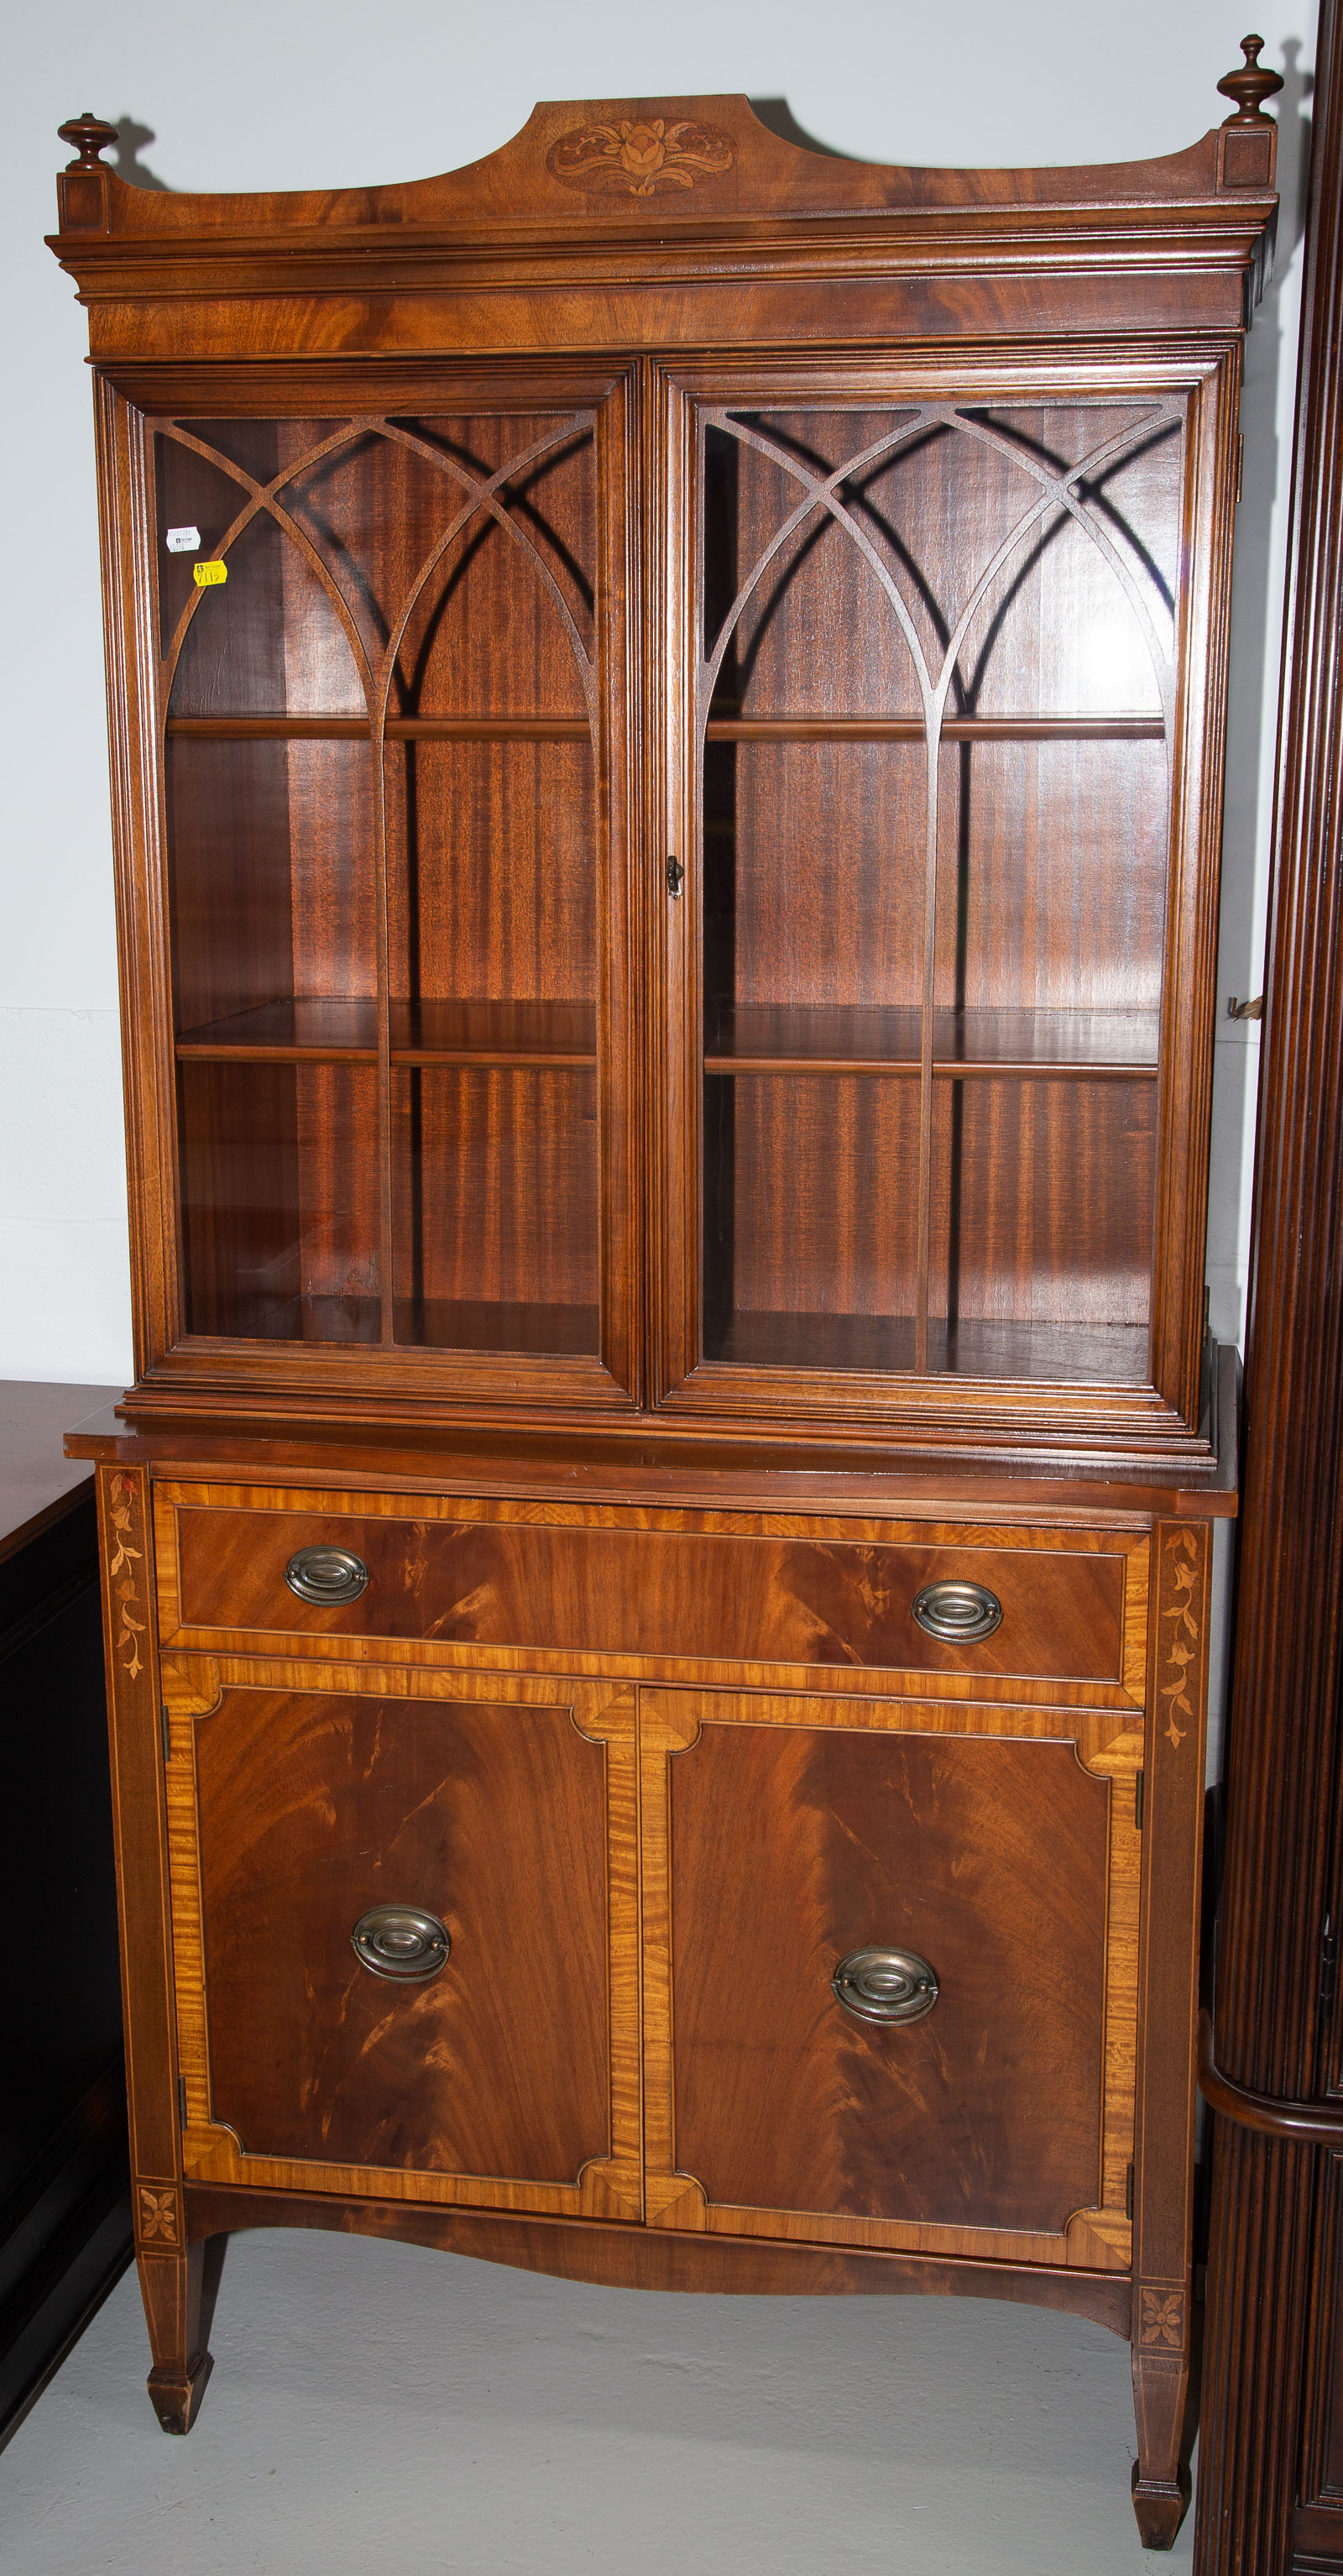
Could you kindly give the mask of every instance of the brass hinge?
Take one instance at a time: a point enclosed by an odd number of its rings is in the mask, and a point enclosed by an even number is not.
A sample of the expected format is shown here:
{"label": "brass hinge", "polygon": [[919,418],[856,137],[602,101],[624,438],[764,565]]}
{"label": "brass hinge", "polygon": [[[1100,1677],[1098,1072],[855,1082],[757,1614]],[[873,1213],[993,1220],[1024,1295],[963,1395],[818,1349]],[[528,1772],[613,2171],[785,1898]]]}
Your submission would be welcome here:
{"label": "brass hinge", "polygon": [[163,1701],[161,1705],[161,1739],[163,1760],[165,1764],[170,1760],[171,1754],[170,1729],[170,1714],[167,1702]]}
{"label": "brass hinge", "polygon": [[1321,1944],[1321,1963],[1319,1993],[1319,2011],[1322,2019],[1329,2015],[1334,2005],[1336,1991],[1338,1959],[1338,1935],[1332,1923],[1332,1917],[1327,1917],[1324,1927]]}
{"label": "brass hinge", "polygon": [[1242,498],[1243,484],[1244,442],[1243,434],[1238,434],[1237,441],[1235,499],[1236,506],[1240,504]]}
{"label": "brass hinge", "polygon": [[1125,2210],[1127,2219],[1131,2224],[1134,2214],[1134,2202],[1135,2170],[1133,2160],[1127,2164]]}
{"label": "brass hinge", "polygon": [[1145,1794],[1145,1777],[1143,1768],[1136,1770],[1134,1785],[1134,1812],[1135,1828],[1140,1834],[1143,1829]]}

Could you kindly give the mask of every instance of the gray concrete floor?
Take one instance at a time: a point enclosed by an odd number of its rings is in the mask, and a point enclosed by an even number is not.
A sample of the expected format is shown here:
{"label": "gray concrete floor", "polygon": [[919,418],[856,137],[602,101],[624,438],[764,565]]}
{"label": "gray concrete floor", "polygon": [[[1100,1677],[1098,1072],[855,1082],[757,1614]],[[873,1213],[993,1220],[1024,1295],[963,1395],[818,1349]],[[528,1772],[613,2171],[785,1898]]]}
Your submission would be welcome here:
{"label": "gray concrete floor", "polygon": [[1097,2326],[1031,2309],[935,2299],[725,2299],[594,2290],[375,2240],[255,2232],[231,2241],[212,2334],[215,2371],[197,2426],[186,2442],[159,2433],[143,2387],[148,2355],[133,2272],[123,2280],[0,2461],[0,2566],[8,2576],[421,2576],[992,2576],[1125,2576],[1192,2565],[1192,2515],[1165,2561],[1141,2553],[1127,2490],[1134,2447],[1127,2348]]}

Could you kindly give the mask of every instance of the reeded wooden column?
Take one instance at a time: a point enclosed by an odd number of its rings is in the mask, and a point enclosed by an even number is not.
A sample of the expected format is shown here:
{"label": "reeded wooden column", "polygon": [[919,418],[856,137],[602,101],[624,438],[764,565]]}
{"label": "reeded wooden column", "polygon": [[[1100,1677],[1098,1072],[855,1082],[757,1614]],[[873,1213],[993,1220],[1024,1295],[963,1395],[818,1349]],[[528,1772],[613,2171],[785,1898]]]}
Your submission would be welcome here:
{"label": "reeded wooden column", "polygon": [[1329,2004],[1325,1927],[1339,1924],[1337,1807],[1343,1640],[1343,657],[1340,648],[1343,505],[1343,101],[1336,0],[1324,0],[1296,441],[1292,548],[1279,760],[1275,908],[1267,988],[1251,1320],[1248,1340],[1241,1567],[1228,1782],[1228,1840],[1207,2090],[1217,2117],[1205,2387],[1195,2566],[1205,2576],[1274,2576],[1343,2564],[1343,2512],[1312,2509],[1302,2467],[1310,2349],[1330,2327],[1310,2306],[1316,2205],[1331,2138],[1343,2147],[1343,2088],[1336,2014]]}

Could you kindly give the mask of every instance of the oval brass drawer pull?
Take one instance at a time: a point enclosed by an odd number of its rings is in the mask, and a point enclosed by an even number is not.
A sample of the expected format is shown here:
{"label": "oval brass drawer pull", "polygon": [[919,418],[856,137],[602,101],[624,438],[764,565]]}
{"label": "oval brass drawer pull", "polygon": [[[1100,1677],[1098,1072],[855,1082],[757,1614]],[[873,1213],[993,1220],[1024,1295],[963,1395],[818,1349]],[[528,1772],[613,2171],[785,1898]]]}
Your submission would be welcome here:
{"label": "oval brass drawer pull", "polygon": [[834,1994],[845,2010],[866,2021],[888,2024],[909,2023],[924,2017],[938,2001],[939,1983],[931,1964],[919,1954],[891,1947],[869,1946],[851,1952],[837,1965],[831,1981]]}
{"label": "oval brass drawer pull", "polygon": [[1001,1601],[988,1587],[967,1580],[943,1579],[923,1587],[912,1602],[914,1620],[926,1633],[942,1642],[974,1643],[992,1634],[1001,1623],[1003,1612]]}
{"label": "oval brass drawer pull", "polygon": [[289,1561],[285,1570],[285,1580],[291,1590],[302,1600],[322,1606],[339,1606],[357,1599],[368,1585],[369,1573],[363,1561],[351,1551],[330,1545],[319,1544],[301,1548]]}
{"label": "oval brass drawer pull", "polygon": [[359,1918],[351,1933],[351,1944],[361,1964],[377,1976],[396,1981],[424,1981],[440,1972],[450,1955],[451,1941],[445,1925],[435,1915],[414,1907],[383,1904],[368,1910]]}

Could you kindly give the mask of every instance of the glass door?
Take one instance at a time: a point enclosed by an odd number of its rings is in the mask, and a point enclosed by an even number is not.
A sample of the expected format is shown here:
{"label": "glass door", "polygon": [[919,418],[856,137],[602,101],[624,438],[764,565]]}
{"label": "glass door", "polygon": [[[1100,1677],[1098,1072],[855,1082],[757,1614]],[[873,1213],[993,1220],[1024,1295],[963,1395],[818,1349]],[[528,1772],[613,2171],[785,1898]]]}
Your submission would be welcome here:
{"label": "glass door", "polygon": [[694,520],[692,873],[698,880],[701,934],[687,1017],[698,1067],[698,1254],[687,1248],[687,1303],[699,1305],[687,1401],[806,1402],[821,1371],[840,1395],[872,1376],[1131,1388],[1150,1385],[1174,708],[1185,448],[1183,397],[1123,400],[691,403]]}
{"label": "glass door", "polygon": [[459,405],[333,418],[174,420],[157,424],[158,600],[164,675],[166,816],[172,918],[184,1328],[192,1336],[375,1349],[438,1377],[507,1371],[516,1389],[632,1382],[632,1323],[615,1298],[612,1241],[626,1223],[622,1108],[599,1079],[629,1001],[604,952],[604,926],[623,917],[624,855],[617,842],[624,718],[612,685],[611,546],[623,512],[620,393],[601,401],[490,402],[479,391]]}

